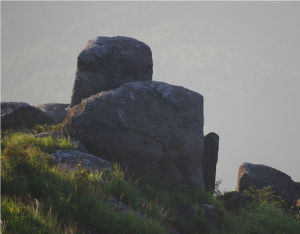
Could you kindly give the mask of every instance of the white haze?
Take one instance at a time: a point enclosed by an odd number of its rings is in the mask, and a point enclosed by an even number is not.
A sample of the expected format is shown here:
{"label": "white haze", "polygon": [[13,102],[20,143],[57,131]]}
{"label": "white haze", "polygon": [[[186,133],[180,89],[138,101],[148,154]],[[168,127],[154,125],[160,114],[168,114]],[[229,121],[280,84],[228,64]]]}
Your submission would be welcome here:
{"label": "white haze", "polygon": [[101,35],[111,36],[120,35],[134,37],[148,44],[152,49],[154,64],[153,79],[185,87],[203,94],[205,103],[205,134],[213,130],[220,135],[220,148],[217,169],[217,177],[222,179],[222,189],[232,190],[236,185],[238,167],[243,161],[266,164],[281,170],[292,176],[294,180],[300,181],[300,122],[300,45],[300,2],[294,2],[121,2],[1,2],[2,46],[2,62],[1,97],[2,101],[22,101],[34,104],[53,102],[69,103],[75,74],[77,56],[88,40]]}

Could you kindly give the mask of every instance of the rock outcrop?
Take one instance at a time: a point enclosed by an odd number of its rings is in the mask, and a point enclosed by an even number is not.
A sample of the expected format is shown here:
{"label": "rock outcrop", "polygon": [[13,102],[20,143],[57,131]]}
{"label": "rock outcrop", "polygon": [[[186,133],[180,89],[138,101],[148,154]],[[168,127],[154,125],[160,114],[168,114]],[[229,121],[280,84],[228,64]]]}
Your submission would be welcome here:
{"label": "rock outcrop", "polygon": [[207,134],[204,138],[204,153],[202,165],[205,184],[205,187],[207,191],[214,192],[215,188],[216,168],[217,163],[218,159],[219,141],[219,136],[215,133],[211,133]]}
{"label": "rock outcrop", "polygon": [[181,181],[190,182],[204,187],[202,167],[202,160],[204,148],[203,125],[203,97],[197,93],[181,87],[169,85],[161,82],[144,81],[127,83],[114,90],[104,91],[83,100],[81,104],[69,109],[63,129],[65,133],[69,134],[82,142],[92,154],[99,155],[110,161],[116,161],[138,175],[147,175],[152,178],[156,178],[160,182],[170,184],[177,184]]}
{"label": "rock outcrop", "polygon": [[93,171],[110,170],[112,169],[112,165],[110,162],[99,157],[97,157],[91,154],[78,151],[62,150],[58,150],[54,153],[50,155],[55,159],[55,161],[58,163],[64,168],[68,170],[75,170],[79,165],[83,168],[87,169],[89,171]]}
{"label": "rock outcrop", "polygon": [[13,129],[20,128],[30,128],[37,124],[53,124],[54,122],[47,114],[40,110],[26,103],[20,102],[1,102],[1,128],[4,129],[15,128]]}
{"label": "rock outcrop", "polygon": [[243,163],[239,168],[238,177],[238,182],[236,190],[241,192],[251,187],[255,187],[259,189],[266,186],[272,186],[274,192],[292,205],[295,205],[297,201],[300,197],[300,183],[294,182],[290,176],[274,168],[264,165],[247,163]]}
{"label": "rock outcrop", "polygon": [[48,103],[46,104],[36,105],[35,107],[43,111],[44,112],[53,119],[56,124],[62,123],[66,115],[69,104],[53,103]]}
{"label": "rock outcrop", "polygon": [[144,43],[133,38],[117,36],[118,37],[98,37],[95,39],[89,41],[87,46],[82,50],[78,57],[76,77],[73,87],[73,92],[70,107],[79,104],[81,100],[102,91],[114,89],[120,86],[121,84],[133,81],[143,81],[152,80],[152,65],[153,67],[151,49]]}

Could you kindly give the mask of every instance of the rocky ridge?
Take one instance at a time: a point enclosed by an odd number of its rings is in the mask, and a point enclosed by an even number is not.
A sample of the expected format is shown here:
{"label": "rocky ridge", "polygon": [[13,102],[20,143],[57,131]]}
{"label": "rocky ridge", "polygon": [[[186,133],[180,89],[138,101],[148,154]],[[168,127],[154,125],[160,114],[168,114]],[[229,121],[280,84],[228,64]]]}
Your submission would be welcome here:
{"label": "rocky ridge", "polygon": [[[140,176],[158,180],[164,184],[172,185],[180,183],[197,185],[205,189],[204,173],[202,168],[204,151],[203,118],[203,98],[200,94],[184,88],[152,80],[152,54],[150,49],[147,45],[132,38],[120,37],[109,38],[105,37],[99,37],[94,40],[89,41],[87,47],[79,54],[71,104],[64,123],[63,131],[81,142],[91,153],[119,163],[130,171]],[[204,168],[214,172],[205,174],[209,183],[214,183],[215,177],[215,165],[210,165],[210,168]],[[215,157],[209,164],[217,163],[216,155],[207,155],[207,161],[211,157]]]}

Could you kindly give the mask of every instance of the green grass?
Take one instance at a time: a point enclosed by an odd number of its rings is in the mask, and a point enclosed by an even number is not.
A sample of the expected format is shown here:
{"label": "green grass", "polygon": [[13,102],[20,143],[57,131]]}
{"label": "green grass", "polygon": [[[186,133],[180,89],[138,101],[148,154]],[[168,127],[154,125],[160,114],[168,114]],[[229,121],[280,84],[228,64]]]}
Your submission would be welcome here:
{"label": "green grass", "polygon": [[[7,131],[2,134],[1,147],[2,156],[1,171],[1,181],[2,201],[1,205],[2,223],[1,232],[6,233],[117,233],[129,234],[140,233],[167,233],[170,226],[174,227],[183,234],[188,233],[246,233],[300,233],[300,219],[296,215],[287,213],[272,197],[271,190],[251,191],[252,201],[248,203],[236,213],[226,209],[223,201],[218,197],[223,195],[219,192],[217,197],[198,189],[193,189],[181,186],[173,189],[165,189],[145,181],[141,181],[123,171],[118,164],[114,164],[113,170],[96,173],[88,172],[79,165],[75,171],[66,171],[56,164],[50,154],[59,149],[77,149],[69,140],[62,137],[54,137],[35,138],[32,134],[43,131],[56,131],[60,126],[40,126],[37,128],[22,132]],[[108,205],[109,197],[119,199],[127,205],[143,216],[129,213],[123,214]],[[178,217],[178,210],[182,207],[191,207],[195,215],[191,220],[184,220]],[[206,218],[201,203],[208,203],[214,206],[215,216],[213,222]]]}
{"label": "green grass", "polygon": [[[79,233],[91,230],[101,233],[167,233],[159,222],[151,219],[143,219],[131,214],[123,215],[115,211],[108,206],[107,199],[117,180],[121,180],[120,174],[117,170],[110,174],[105,176],[105,186],[99,182],[104,173],[92,174],[82,169],[71,172],[64,171],[54,164],[53,160],[48,154],[59,148],[68,149],[74,149],[74,146],[68,141],[63,138],[36,138],[31,135],[16,133],[9,136],[4,137],[2,147],[2,192],[3,200],[2,207],[3,211],[4,232],[11,233],[61,233],[65,232],[65,227],[69,227]],[[32,201],[37,201],[43,209],[38,216],[33,216],[34,212],[31,207]],[[27,223],[24,227],[20,224],[25,221]],[[47,213],[50,209],[52,213],[51,217]],[[122,187],[126,189],[126,182]],[[51,229],[53,225],[57,229]],[[57,220],[57,223],[52,220]]]}
{"label": "green grass", "polygon": [[13,197],[3,196],[1,208],[2,208],[2,217],[5,217],[4,222],[2,226],[2,231],[9,233],[72,233],[76,232],[76,226],[72,229],[71,227],[63,229],[63,225],[58,224],[57,218],[52,213],[51,208],[48,212],[38,200],[32,201],[26,201],[27,205],[23,204],[25,203]]}
{"label": "green grass", "polygon": [[6,136],[14,134],[16,131],[28,134],[37,134],[47,132],[54,132],[58,131],[58,132],[62,131],[62,124],[46,124],[40,125],[38,124],[34,126],[34,127],[30,129],[26,128],[10,129],[4,129],[6,130],[1,129],[1,134],[2,136]]}
{"label": "green grass", "polygon": [[300,221],[289,216],[285,211],[270,203],[262,203],[258,201],[249,204],[242,208],[238,216],[234,217],[232,228],[233,232],[236,233],[246,234],[250,233],[261,234],[284,234],[282,233],[295,234],[300,233]]}

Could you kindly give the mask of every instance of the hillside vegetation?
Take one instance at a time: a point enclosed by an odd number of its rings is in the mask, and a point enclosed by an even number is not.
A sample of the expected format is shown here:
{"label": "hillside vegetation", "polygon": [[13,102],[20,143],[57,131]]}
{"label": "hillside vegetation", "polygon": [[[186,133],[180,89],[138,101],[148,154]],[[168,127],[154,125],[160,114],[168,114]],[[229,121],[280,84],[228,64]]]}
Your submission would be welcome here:
{"label": "hillside vegetation", "polygon": [[[119,233],[137,234],[176,233],[190,234],[197,233],[258,233],[265,234],[300,233],[300,217],[297,211],[286,208],[283,204],[273,197],[271,189],[253,190],[248,193],[248,200],[241,206],[235,206],[235,201],[223,199],[224,195],[218,191],[213,195],[198,189],[192,189],[188,187],[179,187],[171,189],[164,189],[127,173],[115,163],[112,171],[90,172],[78,165],[76,170],[68,171],[59,166],[50,155],[58,149],[75,150],[77,146],[72,144],[70,140],[63,138],[55,138],[51,136],[37,139],[34,134],[41,132],[59,130],[61,125],[37,126],[33,129],[25,129],[21,131],[8,131],[2,132],[1,147],[1,219],[2,223],[1,228],[2,233],[91,233]],[[118,199],[131,208],[129,212],[121,212],[110,204],[110,198]],[[203,204],[213,205],[213,214],[209,215]]]}

